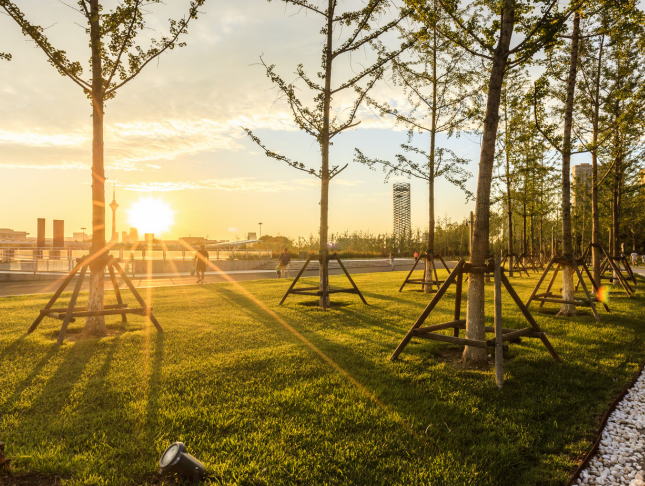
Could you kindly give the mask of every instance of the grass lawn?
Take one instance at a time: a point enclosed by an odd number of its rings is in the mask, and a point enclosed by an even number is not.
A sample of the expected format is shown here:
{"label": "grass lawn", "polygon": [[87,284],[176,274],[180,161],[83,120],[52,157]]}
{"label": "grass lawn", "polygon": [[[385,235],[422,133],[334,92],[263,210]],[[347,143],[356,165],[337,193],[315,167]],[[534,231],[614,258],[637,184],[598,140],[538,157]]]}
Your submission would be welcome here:
{"label": "grass lawn", "polygon": [[[610,315],[600,308],[601,324],[584,308],[576,318],[556,318],[557,304],[545,304],[545,312],[532,311],[564,362],[557,364],[536,338],[512,346],[505,361],[505,387],[498,391],[492,369],[462,369],[457,363],[460,347],[431,341],[413,341],[394,364],[387,359],[430,299],[417,291],[398,292],[404,272],[355,275],[355,280],[370,304],[364,307],[355,295],[333,295],[333,300],[341,305],[325,313],[310,304],[312,298],[290,297],[282,307],[276,306],[290,281],[276,280],[151,289],[143,293],[166,332],[160,335],[140,317],[130,316],[126,332],[99,340],[73,340],[83,323],[70,324],[70,339],[60,349],[54,344],[61,321],[46,318],[34,334],[25,336],[26,329],[47,301],[47,296],[0,298],[0,440],[4,440],[18,475],[35,473],[62,477],[62,485],[125,485],[158,484],[157,468],[160,455],[172,441],[182,441],[206,466],[211,484],[288,485],[563,485],[591,444],[599,418],[645,358],[645,279],[634,299],[612,294]],[[454,286],[427,323],[452,320]],[[504,296],[504,327],[526,327],[508,295]],[[537,278],[512,280],[520,296],[526,300]],[[119,317],[109,317],[109,329],[120,330]],[[344,277],[331,277],[332,285],[344,285]],[[0,477],[0,484],[11,484],[12,479]],[[492,305],[492,283],[487,287]]]}

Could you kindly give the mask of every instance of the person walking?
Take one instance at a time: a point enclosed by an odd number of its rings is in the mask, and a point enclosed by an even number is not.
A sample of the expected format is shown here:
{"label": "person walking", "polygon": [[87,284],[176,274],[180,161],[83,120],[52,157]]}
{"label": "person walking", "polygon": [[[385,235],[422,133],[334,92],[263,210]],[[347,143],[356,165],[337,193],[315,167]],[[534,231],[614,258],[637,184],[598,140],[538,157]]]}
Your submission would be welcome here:
{"label": "person walking", "polygon": [[201,245],[199,251],[195,255],[193,263],[198,278],[196,283],[203,283],[204,281],[206,267],[209,260],[209,255],[204,245]]}
{"label": "person walking", "polygon": [[638,266],[638,255],[636,251],[634,250],[631,254],[632,266]]}
{"label": "person walking", "polygon": [[394,256],[392,252],[389,255],[388,260],[391,266],[391,270],[395,270],[395,267]]}
{"label": "person walking", "polygon": [[281,271],[281,277],[279,278],[285,278],[285,277],[291,262],[289,253],[287,248],[284,248],[282,253],[279,256],[278,261],[279,259],[279,264]]}

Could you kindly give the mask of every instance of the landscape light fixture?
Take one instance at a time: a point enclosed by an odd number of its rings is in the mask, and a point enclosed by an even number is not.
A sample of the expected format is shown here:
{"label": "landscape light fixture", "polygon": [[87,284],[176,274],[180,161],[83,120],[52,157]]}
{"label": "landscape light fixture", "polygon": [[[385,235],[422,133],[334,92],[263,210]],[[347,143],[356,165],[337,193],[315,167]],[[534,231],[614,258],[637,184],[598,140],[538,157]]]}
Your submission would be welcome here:
{"label": "landscape light fixture", "polygon": [[205,475],[206,471],[203,464],[187,452],[185,445],[181,442],[175,442],[167,448],[165,452],[163,453],[159,462],[160,470],[160,474],[170,473],[174,473],[185,478],[192,479],[193,483],[198,483]]}

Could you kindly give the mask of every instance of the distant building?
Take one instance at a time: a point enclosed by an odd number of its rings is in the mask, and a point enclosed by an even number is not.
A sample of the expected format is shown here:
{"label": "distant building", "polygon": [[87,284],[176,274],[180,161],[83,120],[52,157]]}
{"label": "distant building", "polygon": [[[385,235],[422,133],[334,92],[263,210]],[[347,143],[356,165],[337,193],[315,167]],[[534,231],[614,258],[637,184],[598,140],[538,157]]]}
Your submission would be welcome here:
{"label": "distant building", "polygon": [[257,233],[255,232],[249,232],[247,236],[247,239],[250,240],[257,240]]}
{"label": "distant building", "polygon": [[122,242],[125,243],[131,243],[135,244],[139,242],[139,238],[138,231],[136,228],[130,228],[130,230],[129,235],[125,230],[122,234]]}
{"label": "distant building", "polygon": [[116,202],[115,195],[115,184],[113,184],[113,200],[109,206],[112,211],[112,228],[111,243],[118,243],[119,238],[117,229],[116,228],[116,211],[120,205]]}
{"label": "distant building", "polygon": [[408,236],[411,230],[411,191],[409,183],[393,183],[393,232],[395,237],[398,237],[402,235]]}
{"label": "distant building", "polygon": [[26,241],[29,233],[22,231],[15,231],[11,229],[4,228],[0,228],[0,240],[5,241]]}
{"label": "distant building", "polygon": [[81,232],[73,232],[72,237],[72,241],[77,242],[91,241],[91,235],[86,235],[85,233]]}
{"label": "distant building", "polygon": [[592,166],[588,163],[583,163],[572,167],[572,202],[573,206],[577,206],[576,199],[576,193],[582,194],[590,192],[592,176]]}
{"label": "distant building", "polygon": [[179,243],[185,243],[186,245],[193,246],[199,245],[206,244],[206,239],[203,237],[194,237],[191,236],[187,237],[183,237],[179,238]]}

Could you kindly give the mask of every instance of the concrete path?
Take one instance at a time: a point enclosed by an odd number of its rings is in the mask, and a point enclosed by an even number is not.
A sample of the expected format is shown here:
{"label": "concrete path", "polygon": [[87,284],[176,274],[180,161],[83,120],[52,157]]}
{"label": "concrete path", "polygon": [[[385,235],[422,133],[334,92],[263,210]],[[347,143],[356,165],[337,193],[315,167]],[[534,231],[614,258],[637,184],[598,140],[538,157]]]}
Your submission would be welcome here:
{"label": "concrete path", "polygon": [[[52,294],[58,287],[64,278],[62,274],[59,279],[47,281],[28,281],[0,282],[0,297],[39,294]],[[279,278],[274,270],[241,270],[243,271],[220,272],[206,272],[205,283],[216,283],[234,281],[246,281]],[[196,285],[196,277],[185,274],[163,274],[150,277],[138,276],[132,279],[134,285],[138,288]],[[350,274],[385,272],[391,272],[390,267],[378,266],[359,267],[347,268]],[[409,264],[396,265],[396,271],[401,273],[401,280],[405,278],[403,272],[409,272],[413,265]],[[318,275],[318,269],[311,271],[307,270],[303,276],[312,277]],[[342,274],[341,269],[330,269],[330,275],[337,275]],[[83,283],[83,291],[88,291],[88,280]],[[111,283],[107,278],[106,289],[112,289]],[[298,272],[291,270],[291,278],[295,277]],[[447,262],[450,268],[454,268],[454,262]],[[73,284],[68,285],[69,292],[73,290]],[[119,287],[124,288],[125,284],[120,281]],[[417,269],[423,269],[420,264]]]}

